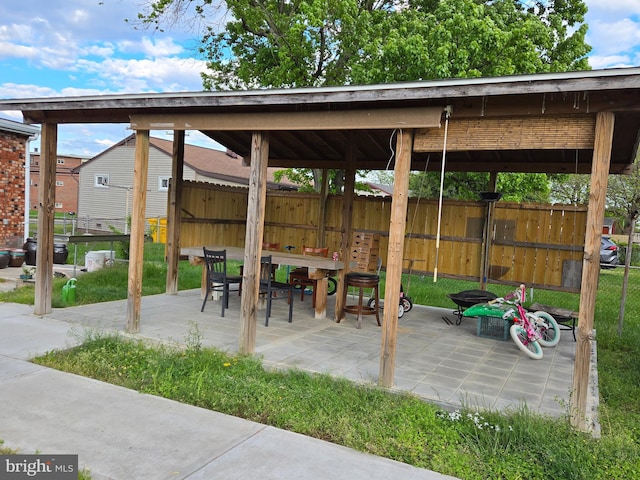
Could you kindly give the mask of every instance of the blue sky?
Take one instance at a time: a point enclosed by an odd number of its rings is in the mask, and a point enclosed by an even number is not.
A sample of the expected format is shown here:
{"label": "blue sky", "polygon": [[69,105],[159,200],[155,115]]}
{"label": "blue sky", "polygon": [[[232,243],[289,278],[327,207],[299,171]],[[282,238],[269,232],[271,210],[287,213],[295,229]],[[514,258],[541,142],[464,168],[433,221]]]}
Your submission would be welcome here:
{"label": "blue sky", "polygon": [[[0,9],[0,98],[18,98],[201,90],[200,72],[204,70],[204,63],[196,57],[197,32],[181,26],[162,32],[135,29],[124,19],[135,19],[143,0],[1,0]],[[640,66],[640,0],[586,0],[589,10],[587,21],[589,25],[588,43],[593,47],[589,62],[593,68]],[[64,154],[95,155],[130,134],[125,125],[61,125],[59,132],[59,152]],[[216,146],[198,133],[191,133],[186,141],[207,146]],[[22,122],[20,112],[0,112],[0,116]],[[164,132],[151,132],[158,136],[164,136]]]}

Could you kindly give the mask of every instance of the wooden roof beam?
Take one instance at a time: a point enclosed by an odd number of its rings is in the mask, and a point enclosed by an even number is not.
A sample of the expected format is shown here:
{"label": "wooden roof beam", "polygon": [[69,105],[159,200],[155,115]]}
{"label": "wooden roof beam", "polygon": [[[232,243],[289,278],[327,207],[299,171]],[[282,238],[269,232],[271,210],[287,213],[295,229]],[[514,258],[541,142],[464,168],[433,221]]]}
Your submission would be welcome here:
{"label": "wooden roof beam", "polygon": [[135,114],[131,116],[131,128],[135,130],[166,130],[218,130],[253,131],[258,130],[271,131],[294,130],[348,130],[402,128],[439,128],[443,109],[442,107],[423,107],[419,108],[398,108],[295,112],[192,114],[169,114],[165,115],[153,114]]}

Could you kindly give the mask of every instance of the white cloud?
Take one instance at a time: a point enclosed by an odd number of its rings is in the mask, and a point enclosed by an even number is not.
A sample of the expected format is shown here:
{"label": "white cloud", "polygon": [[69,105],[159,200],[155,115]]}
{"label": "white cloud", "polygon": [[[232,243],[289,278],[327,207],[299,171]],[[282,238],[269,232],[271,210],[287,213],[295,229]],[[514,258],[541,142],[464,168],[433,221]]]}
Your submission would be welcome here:
{"label": "white cloud", "polygon": [[48,87],[30,84],[25,84],[5,83],[0,85],[0,98],[6,99],[15,98],[31,98],[55,96],[58,92]]}
{"label": "white cloud", "polygon": [[73,87],[67,87],[57,90],[53,88],[30,84],[25,84],[5,83],[0,85],[0,98],[7,99],[41,98],[52,97],[65,97],[88,96],[94,96],[120,92],[109,91],[102,89],[81,88]]}
{"label": "white cloud", "polygon": [[593,22],[590,26],[589,32],[587,36],[587,42],[597,46],[594,50],[594,54],[601,55],[606,55],[633,50],[640,45],[640,22],[635,22],[628,18],[612,23],[605,23],[598,21]]}
{"label": "white cloud", "polygon": [[637,52],[640,48],[640,0],[585,0],[588,10],[586,17],[586,21],[589,27],[586,40],[593,48],[589,60],[592,67],[597,68],[625,67],[637,65]]}
{"label": "white cloud", "polygon": [[92,156],[102,152],[132,133],[125,124],[87,124],[85,125],[59,125],[58,134],[58,151],[62,153]]}
{"label": "white cloud", "polygon": [[585,0],[585,4],[587,5],[589,12],[611,12],[615,13],[617,17],[636,14],[640,13],[640,0]]}
{"label": "white cloud", "polygon": [[114,45],[109,43],[101,45],[98,44],[89,46],[84,49],[83,54],[84,55],[96,56],[105,58],[110,57],[114,55],[116,51]]}
{"label": "white cloud", "polygon": [[77,9],[73,11],[69,17],[70,21],[75,24],[82,24],[86,23],[90,20],[90,16],[88,12],[85,10],[79,9]]}
{"label": "white cloud", "polygon": [[0,41],[0,59],[7,58],[21,58],[30,60],[36,58],[41,54],[38,48],[22,45],[17,45],[13,43]]}
{"label": "white cloud", "polygon": [[18,111],[0,111],[0,118],[3,118],[15,121],[21,122],[23,121],[23,117],[22,112]]}
{"label": "white cloud", "polygon": [[110,58],[102,62],[97,62],[83,59],[78,61],[77,68],[83,72],[96,75],[113,89],[123,92],[167,91],[190,90],[201,90],[200,72],[205,69],[205,63],[201,61],[173,57],[169,58],[147,59],[142,60]]}
{"label": "white cloud", "polygon": [[184,48],[176,43],[170,38],[156,40],[155,42],[151,39],[147,37],[143,37],[142,42],[142,53],[151,57],[162,57],[178,55],[184,52]]}
{"label": "white cloud", "polygon": [[5,41],[11,41],[19,43],[24,43],[31,40],[33,36],[33,31],[31,27],[27,25],[22,25],[12,24],[10,25],[0,25],[0,40]]}
{"label": "white cloud", "polygon": [[633,60],[631,60],[629,56],[622,55],[600,56],[594,55],[589,57],[589,64],[593,69],[616,68],[632,67],[636,65]]}
{"label": "white cloud", "polygon": [[102,146],[106,149],[112,146],[116,143],[118,143],[110,139],[95,139],[95,143]]}

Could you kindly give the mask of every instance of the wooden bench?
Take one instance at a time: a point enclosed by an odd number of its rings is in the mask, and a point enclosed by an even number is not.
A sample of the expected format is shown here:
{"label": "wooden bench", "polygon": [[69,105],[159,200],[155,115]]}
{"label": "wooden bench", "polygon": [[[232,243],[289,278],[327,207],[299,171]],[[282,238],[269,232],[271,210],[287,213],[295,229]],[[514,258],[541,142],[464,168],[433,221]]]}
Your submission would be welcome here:
{"label": "wooden bench", "polygon": [[528,308],[529,311],[533,312],[542,310],[552,315],[558,323],[560,328],[566,330],[571,330],[573,335],[574,341],[576,341],[575,329],[578,316],[578,312],[568,309],[536,303],[532,303]]}

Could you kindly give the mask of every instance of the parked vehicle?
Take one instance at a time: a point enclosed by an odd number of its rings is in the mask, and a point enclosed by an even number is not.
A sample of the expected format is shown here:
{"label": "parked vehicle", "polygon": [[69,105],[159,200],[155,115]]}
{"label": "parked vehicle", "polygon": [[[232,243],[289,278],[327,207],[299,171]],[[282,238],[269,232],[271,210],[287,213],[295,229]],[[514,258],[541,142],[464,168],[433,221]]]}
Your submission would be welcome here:
{"label": "parked vehicle", "polygon": [[621,262],[619,262],[618,253],[619,248],[609,237],[601,236],[600,259],[600,264],[602,268],[613,268]]}

